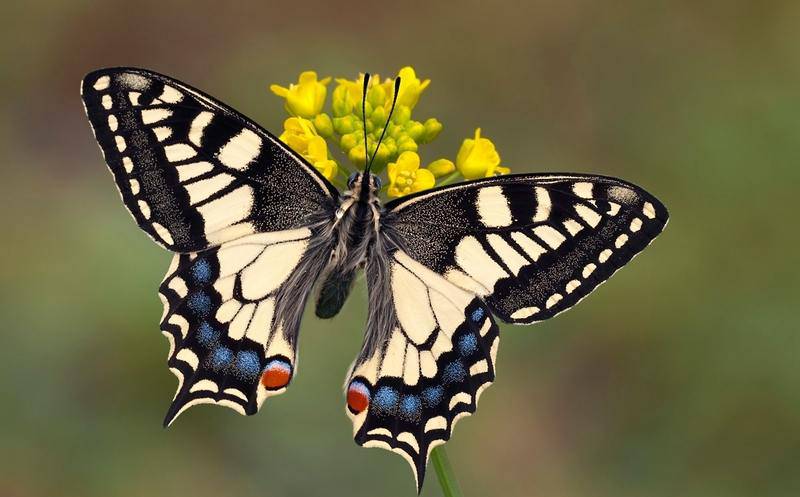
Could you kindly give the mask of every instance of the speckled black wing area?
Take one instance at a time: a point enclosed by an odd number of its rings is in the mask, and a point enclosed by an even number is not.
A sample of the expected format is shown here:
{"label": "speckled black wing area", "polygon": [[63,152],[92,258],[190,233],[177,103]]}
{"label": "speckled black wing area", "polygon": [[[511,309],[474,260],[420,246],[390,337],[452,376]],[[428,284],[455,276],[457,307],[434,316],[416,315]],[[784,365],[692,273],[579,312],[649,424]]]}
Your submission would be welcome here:
{"label": "speckled black wing area", "polygon": [[337,194],[333,186],[311,166],[257,124],[209,96],[174,79],[144,69],[116,68],[91,72],[82,82],[81,91],[87,114],[106,161],[114,177],[124,203],[140,227],[162,246],[177,252],[199,251],[253,233],[280,231],[308,225],[308,219],[331,207]]}
{"label": "speckled black wing area", "polygon": [[505,321],[525,324],[547,319],[573,306],[646,247],[665,227],[669,216],[663,204],[641,188],[618,179],[578,174],[534,174],[505,176],[458,184],[396,200],[388,204],[384,222],[395,234],[409,256],[456,285],[482,298],[496,316]]}

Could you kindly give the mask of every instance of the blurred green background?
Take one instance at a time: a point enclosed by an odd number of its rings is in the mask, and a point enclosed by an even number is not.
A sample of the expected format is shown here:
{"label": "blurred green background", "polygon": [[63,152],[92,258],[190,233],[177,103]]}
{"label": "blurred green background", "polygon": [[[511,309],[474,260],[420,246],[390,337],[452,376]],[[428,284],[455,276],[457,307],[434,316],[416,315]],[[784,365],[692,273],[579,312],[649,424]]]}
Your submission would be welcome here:
{"label": "blurred green background", "polygon": [[[163,72],[202,88],[277,132],[284,117],[281,101],[266,90],[269,83],[294,81],[301,69],[350,78],[365,70],[388,76],[407,63],[432,81],[414,115],[439,117],[446,128],[423,158],[453,157],[461,141],[480,125],[514,171],[578,171],[618,176],[642,185],[663,200],[673,215],[666,231],[645,253],[573,311],[535,327],[504,327],[496,384],[482,397],[478,414],[461,423],[447,448],[467,496],[800,496],[800,403],[796,197],[800,179],[800,3],[793,1],[569,1],[429,3],[284,2],[226,5],[216,2],[49,2],[1,6],[0,213],[3,240],[0,261],[0,399],[0,496],[413,496],[415,484],[405,461],[392,453],[356,447],[343,406],[342,381],[360,343],[366,309],[363,288],[357,290],[337,319],[322,323],[309,313],[303,325],[299,374],[286,395],[269,400],[260,414],[246,419],[222,408],[194,408],[167,431],[160,424],[177,382],[164,366],[168,345],[157,329],[161,306],[155,291],[171,257],[139,232],[120,202],[83,113],[77,85],[85,72],[104,66],[137,65]],[[423,496],[442,495],[431,467]]]}

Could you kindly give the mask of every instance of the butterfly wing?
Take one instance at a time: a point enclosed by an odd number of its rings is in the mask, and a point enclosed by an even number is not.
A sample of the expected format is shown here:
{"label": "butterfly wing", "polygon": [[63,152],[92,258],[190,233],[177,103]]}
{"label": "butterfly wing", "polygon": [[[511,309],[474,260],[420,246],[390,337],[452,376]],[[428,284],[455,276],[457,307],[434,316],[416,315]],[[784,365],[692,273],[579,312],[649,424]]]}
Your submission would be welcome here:
{"label": "butterfly wing", "polygon": [[267,397],[284,392],[295,372],[297,339],[303,308],[317,276],[327,260],[327,251],[315,242],[316,232],[309,228],[249,235],[200,253],[176,254],[159,291],[164,307],[161,328],[171,345],[167,363],[180,382],[164,422],[167,426],[182,412],[190,406],[203,403],[212,403],[229,407],[242,414],[255,414]]}
{"label": "butterfly wing", "polygon": [[87,114],[125,204],[141,228],[161,245],[177,253],[159,291],[164,307],[161,329],[170,342],[168,365],[179,379],[178,391],[164,421],[167,426],[185,409],[200,402],[224,405],[244,414],[254,414],[267,397],[283,392],[295,372],[297,337],[303,307],[314,280],[325,263],[324,237],[318,237],[320,228],[332,217],[337,193],[324,177],[262,128],[222,103],[183,83],[150,71],[128,68],[98,70],[85,77],[81,88]]}
{"label": "butterfly wing", "polygon": [[392,249],[381,252],[379,245],[367,268],[371,307],[364,346],[349,375],[347,386],[347,411],[353,422],[356,443],[385,448],[401,454],[412,466],[420,489],[431,449],[449,439],[456,420],[475,411],[480,393],[494,380],[499,334],[492,313],[508,322],[525,323],[546,319],[572,306],[642,250],[664,228],[668,213],[660,202],[640,188],[616,179],[581,175],[521,175],[486,179],[442,188],[387,203],[382,227]]}
{"label": "butterfly wing", "polygon": [[250,120],[204,93],[174,79],[146,70],[131,68],[115,68],[92,72],[82,81],[81,92],[87,114],[106,161],[113,174],[124,203],[140,227],[162,246],[177,252],[199,251],[249,234],[293,229],[306,225],[307,219],[329,206],[337,191],[325,178],[273,136]]}
{"label": "butterfly wing", "polygon": [[385,268],[382,260],[373,261],[366,269],[370,296],[370,313],[365,343],[350,372],[347,383],[347,412],[353,422],[355,441],[362,446],[386,448],[403,456],[412,466],[419,490],[423,483],[428,456],[433,448],[449,439],[456,421],[475,411],[480,394],[494,379],[494,364],[499,343],[498,328],[484,303],[476,296],[454,285],[399,250],[389,257]]}
{"label": "butterfly wing", "polygon": [[586,175],[545,175],[534,174],[495,177],[447,187],[389,202],[386,222],[396,234],[410,256],[456,285],[482,298],[497,317],[508,322],[526,324],[550,318],[576,304],[642,250],[662,231],[668,220],[667,210],[657,199],[639,187],[618,179]]}

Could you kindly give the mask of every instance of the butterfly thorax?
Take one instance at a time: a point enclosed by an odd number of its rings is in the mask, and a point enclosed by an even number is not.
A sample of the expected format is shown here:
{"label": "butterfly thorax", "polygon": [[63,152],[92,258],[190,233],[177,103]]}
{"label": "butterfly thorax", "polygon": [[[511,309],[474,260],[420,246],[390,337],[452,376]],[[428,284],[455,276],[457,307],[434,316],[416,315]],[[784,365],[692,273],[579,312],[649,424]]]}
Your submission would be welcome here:
{"label": "butterfly thorax", "polygon": [[317,304],[317,316],[327,318],[336,315],[346,299],[357,271],[364,266],[379,234],[380,218],[382,209],[379,197],[380,181],[377,176],[370,174],[365,177],[363,173],[356,173],[348,180],[348,189],[340,196],[333,225],[333,239],[330,262],[327,268]]}

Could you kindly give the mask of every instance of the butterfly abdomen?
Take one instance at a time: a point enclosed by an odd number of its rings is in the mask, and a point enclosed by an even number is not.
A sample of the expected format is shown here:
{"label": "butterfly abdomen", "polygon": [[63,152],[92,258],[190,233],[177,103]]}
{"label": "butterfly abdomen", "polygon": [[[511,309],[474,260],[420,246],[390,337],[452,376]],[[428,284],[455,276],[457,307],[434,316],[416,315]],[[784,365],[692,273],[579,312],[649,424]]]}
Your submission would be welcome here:
{"label": "butterfly abdomen", "polygon": [[323,319],[328,319],[336,316],[341,309],[350,292],[356,271],[351,271],[343,273],[338,271],[330,272],[321,286],[315,312],[316,316]]}
{"label": "butterfly abdomen", "polygon": [[325,319],[334,317],[341,309],[350,292],[357,271],[364,266],[377,235],[375,218],[379,215],[378,211],[369,204],[374,200],[369,198],[367,202],[360,200],[348,203],[340,222],[336,223],[334,236],[336,240],[331,256],[331,261],[326,275],[320,287],[316,308],[316,316]]}

